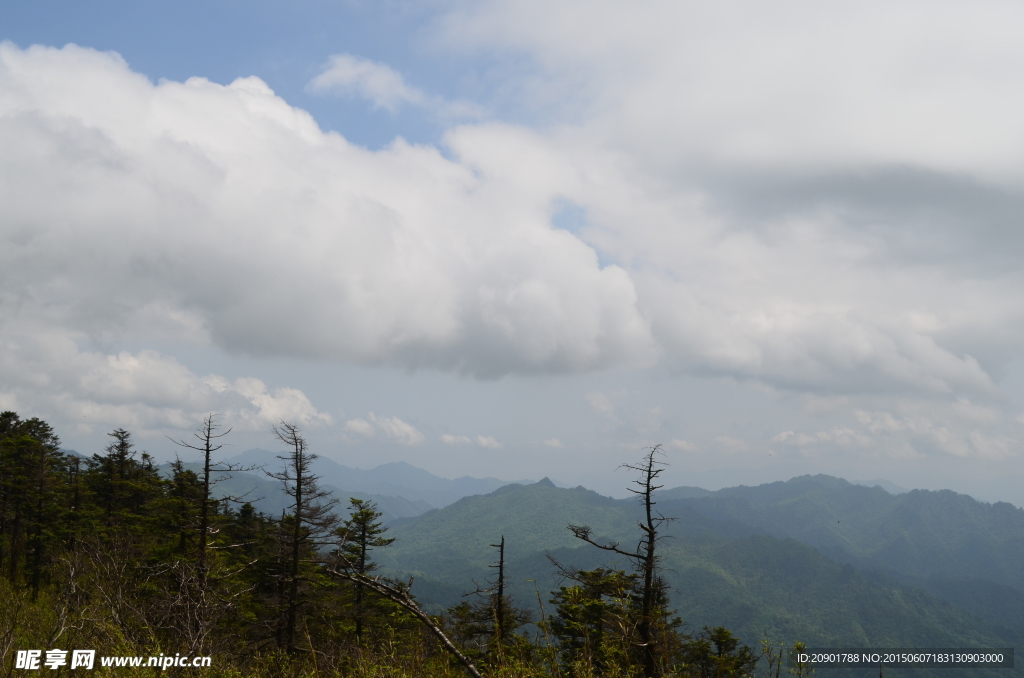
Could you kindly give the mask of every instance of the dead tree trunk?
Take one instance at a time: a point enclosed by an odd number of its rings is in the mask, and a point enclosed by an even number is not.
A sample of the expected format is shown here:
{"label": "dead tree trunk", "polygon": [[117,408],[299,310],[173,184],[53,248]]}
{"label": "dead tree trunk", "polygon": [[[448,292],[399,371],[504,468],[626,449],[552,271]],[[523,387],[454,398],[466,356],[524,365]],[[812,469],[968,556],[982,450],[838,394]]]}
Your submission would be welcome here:
{"label": "dead tree trunk", "polygon": [[641,605],[640,618],[637,625],[638,645],[645,678],[656,678],[659,673],[654,622],[657,593],[657,561],[656,549],[659,539],[658,531],[661,525],[670,519],[654,512],[653,492],[663,487],[655,484],[665,465],[657,457],[662,454],[660,445],[656,445],[636,464],[624,464],[623,468],[638,472],[639,478],[633,482],[639,489],[627,488],[637,495],[644,510],[644,520],[638,523],[641,533],[641,538],[635,550],[629,551],[620,548],[618,543],[601,544],[592,539],[592,529],[588,526],[568,525],[576,537],[602,549],[623,555],[631,559],[642,577]]}
{"label": "dead tree trunk", "polygon": [[250,468],[228,467],[212,461],[212,455],[224,446],[216,442],[230,433],[231,429],[218,434],[217,415],[212,413],[205,417],[199,429],[194,435],[199,441],[198,446],[182,440],[171,440],[180,446],[197,451],[203,456],[202,490],[199,512],[198,540],[196,562],[200,590],[205,590],[209,569],[207,560],[208,544],[210,533],[211,487],[217,481],[211,480],[211,473],[247,470],[254,470]]}
{"label": "dead tree trunk", "polygon": [[296,651],[295,641],[299,609],[306,601],[300,599],[300,584],[303,561],[318,560],[319,547],[326,544],[336,525],[339,518],[332,512],[338,501],[330,498],[330,493],[320,490],[318,483],[319,477],[312,472],[311,467],[317,456],[309,452],[304,438],[298,426],[283,422],[272,429],[279,440],[291,449],[280,457],[287,465],[281,473],[266,473],[271,477],[281,481],[286,492],[293,501],[293,523],[288,545],[289,553],[283,645],[290,654]]}
{"label": "dead tree trunk", "polygon": [[491,546],[499,549],[499,560],[497,565],[491,565],[489,567],[498,569],[498,578],[496,584],[496,591],[494,595],[495,637],[499,650],[504,645],[506,629],[505,618],[505,610],[504,585],[505,581],[504,570],[504,554],[505,542],[503,534],[499,544],[491,544]]}

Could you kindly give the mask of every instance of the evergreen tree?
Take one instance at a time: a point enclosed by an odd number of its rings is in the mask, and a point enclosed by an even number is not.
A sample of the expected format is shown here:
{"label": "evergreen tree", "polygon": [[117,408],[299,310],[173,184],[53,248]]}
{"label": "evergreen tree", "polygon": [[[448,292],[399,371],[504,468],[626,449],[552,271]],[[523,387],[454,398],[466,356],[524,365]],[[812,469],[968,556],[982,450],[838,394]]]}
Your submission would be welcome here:
{"label": "evergreen tree", "polygon": [[723,627],[710,628],[705,626],[701,634],[686,643],[682,653],[681,675],[687,678],[747,678],[752,677],[758,658],[749,647],[740,645],[740,641],[727,629]]}
{"label": "evergreen tree", "polygon": [[25,583],[31,588],[33,600],[38,594],[52,550],[51,545],[58,540],[62,514],[61,495],[63,488],[61,472],[67,461],[59,449],[59,439],[49,424],[37,418],[23,420],[13,411],[0,412],[0,566],[13,584]]}
{"label": "evergreen tree", "polygon": [[166,493],[156,513],[160,523],[167,534],[176,536],[168,545],[176,558],[183,558],[193,551],[197,542],[196,509],[201,500],[202,486],[200,479],[194,471],[185,468],[181,460],[177,460],[170,465],[172,474],[166,485]]}
{"label": "evergreen tree", "polygon": [[570,586],[561,586],[550,601],[555,605],[555,614],[549,622],[551,634],[558,640],[559,652],[566,670],[573,672],[586,669],[600,675],[616,667],[628,669],[636,658],[635,646],[638,617],[636,598],[638,575],[615,569],[576,570],[559,566],[561,573],[575,583]]}
{"label": "evergreen tree", "polygon": [[[341,542],[339,553],[341,565],[359,575],[364,576],[376,570],[378,566],[370,557],[370,551],[390,545],[395,539],[381,537],[387,530],[380,520],[381,514],[373,502],[350,497],[350,515],[342,524],[338,531]],[[355,635],[358,642],[362,641],[364,623],[367,611],[366,607],[366,586],[359,582],[353,582]]]}
{"label": "evergreen tree", "polygon": [[131,432],[118,428],[107,435],[113,439],[105,449],[105,455],[95,454],[89,461],[85,480],[96,510],[103,525],[109,528],[122,524],[141,528],[146,520],[152,516],[150,503],[162,495],[162,481],[150,455],[144,451],[137,460]]}

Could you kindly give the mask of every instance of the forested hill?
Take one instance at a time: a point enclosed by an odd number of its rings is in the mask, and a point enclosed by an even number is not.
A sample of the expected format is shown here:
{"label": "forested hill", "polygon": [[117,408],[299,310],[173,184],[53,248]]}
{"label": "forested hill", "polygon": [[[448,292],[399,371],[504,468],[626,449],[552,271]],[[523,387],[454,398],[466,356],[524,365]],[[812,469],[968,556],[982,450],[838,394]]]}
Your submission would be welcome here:
{"label": "forested hill", "polygon": [[822,475],[797,477],[791,480],[754,487],[737,487],[699,494],[689,488],[660,492],[659,507],[668,514],[690,509],[709,519],[742,525],[761,534],[793,538],[814,547],[835,560],[885,572],[975,611],[1004,620],[1024,620],[1024,510],[1003,502],[990,504],[948,490],[936,491],[915,490],[895,496],[877,487],[865,487]]}
{"label": "forested hill", "polygon": [[[728,676],[748,678],[756,658],[735,640],[757,647],[764,634],[793,647],[794,640],[826,647],[1024,647],[1019,561],[1022,511],[1003,504],[989,505],[949,492],[911,492],[898,496],[823,476],[715,492],[682,487],[654,496],[657,509],[676,520],[656,525],[658,561],[633,550],[640,539],[641,506],[586,490],[557,488],[550,482],[505,485],[486,494],[469,496],[387,529],[376,506],[359,498],[335,505],[297,426],[282,423],[272,431],[292,451],[282,460],[271,454],[267,471],[287,500],[271,514],[220,500],[218,477],[251,467],[254,458],[222,462],[215,455],[224,434],[211,415],[195,435],[205,461],[198,469],[179,462],[162,471],[149,455],[136,449],[129,430],[115,429],[106,448],[88,457],[63,453],[54,429],[40,420],[2,411],[0,418],[0,634],[7,649],[98,648],[141,656],[168,651],[220,657],[224,675],[321,675],[377,675],[430,661],[429,675],[453,676],[443,651],[457,657],[459,645],[495,671],[541,678],[594,674],[590,668],[616,665],[626,676],[657,662],[656,675],[712,676],[698,667],[729,661]],[[396,479],[432,491],[422,471],[396,468]],[[497,544],[504,545],[504,588],[493,587]],[[673,607],[697,634],[685,633],[674,623]],[[636,561],[660,564],[640,577]],[[617,542],[625,551],[611,552],[595,547]],[[652,450],[646,458],[648,474],[657,463]],[[1024,675],[1024,666],[999,675]]]}
{"label": "forested hill", "polygon": [[1024,593],[1024,510],[1003,502],[990,504],[948,490],[938,491],[916,490],[895,496],[880,488],[855,485],[841,479],[818,474],[754,487],[734,487],[698,495],[691,487],[658,492],[659,508],[669,513],[687,507],[716,520],[734,521],[771,536],[790,537],[811,545],[837,560],[921,577],[986,579],[1012,586]]}
{"label": "forested hill", "polygon": [[[753,642],[766,631],[773,635],[833,646],[897,646],[1014,645],[1024,632],[1013,588],[1002,609],[984,615],[940,599],[920,586],[876,571],[884,568],[901,575],[915,572],[899,568],[927,560],[929,548],[967,572],[982,572],[995,561],[1010,567],[1012,555],[999,553],[1000,544],[1013,543],[1012,521],[1020,520],[1020,510],[984,504],[954,493],[918,491],[895,497],[878,488],[859,487],[835,478],[817,475],[759,487],[707,492],[662,492],[657,508],[677,520],[668,525],[662,552],[666,578],[674,588],[673,603],[686,621],[696,626],[723,624]],[[439,608],[456,603],[459,597],[490,576],[496,550],[488,546],[504,535],[512,590],[519,602],[536,608],[560,582],[548,554],[567,565],[583,568],[606,566],[629,568],[628,562],[578,541],[566,527],[569,523],[590,525],[598,541],[616,540],[631,548],[638,538],[636,501],[607,498],[584,488],[562,489],[545,482],[504,487],[486,496],[469,497],[391,530],[396,543],[379,553],[378,560],[392,573],[416,577],[415,589],[422,600]],[[863,561],[856,566],[828,557],[818,545],[851,544],[839,553]],[[889,546],[893,539],[920,559],[885,559],[886,554],[902,552]],[[986,536],[966,543],[952,538],[973,531]],[[1000,585],[977,578],[970,581],[988,591]],[[944,521],[952,537],[940,541]]]}

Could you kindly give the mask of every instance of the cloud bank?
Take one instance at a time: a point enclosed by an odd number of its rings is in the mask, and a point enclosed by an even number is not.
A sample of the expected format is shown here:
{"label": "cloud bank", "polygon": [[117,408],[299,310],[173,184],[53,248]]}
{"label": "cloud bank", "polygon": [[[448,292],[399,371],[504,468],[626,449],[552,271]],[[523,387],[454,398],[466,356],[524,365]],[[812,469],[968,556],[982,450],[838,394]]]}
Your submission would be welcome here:
{"label": "cloud bank", "polygon": [[[935,416],[878,399],[904,398],[915,403],[999,402],[999,370],[1020,355],[1024,331],[1021,270],[1015,259],[1021,242],[1024,98],[1014,85],[1024,73],[1024,48],[1011,30],[1024,10],[1007,3],[868,3],[851,10],[792,0],[767,11],[755,3],[592,3],[582,32],[578,7],[534,2],[455,3],[431,28],[438,43],[518,65],[491,104],[498,109],[514,96],[541,121],[533,126],[485,122],[450,127],[439,148],[396,141],[378,152],[360,148],[279,98],[256,76],[221,85],[202,79],[152,84],[116,55],[80,48],[0,48],[0,341],[27,336],[71,346],[160,341],[211,345],[226,352],[438,370],[485,378],[651,367],[754,383],[778,392],[858,399],[858,412],[884,412],[905,423],[900,432],[954,455],[998,456],[1015,447],[1012,436],[970,437],[1007,419],[1001,409],[987,424],[959,418],[955,435],[945,436]],[[360,96],[382,109],[429,108],[435,100],[385,64],[344,53],[331,58],[310,89]],[[4,399],[22,401],[34,390],[65,397],[51,375],[66,370],[80,400],[112,401],[102,380],[88,379],[91,359],[117,365],[121,354],[71,350],[59,371],[51,354],[19,348],[17,367],[3,364]],[[657,412],[631,413],[598,392],[588,402],[609,427],[630,425],[644,436],[659,425]],[[792,433],[852,446],[869,427],[861,422],[850,432]],[[130,353],[155,380],[167,359]],[[722,435],[714,449],[737,452],[748,442]],[[385,433],[385,420],[360,419],[375,433]]]}
{"label": "cloud bank", "polygon": [[220,86],[201,79],[152,85],[115,56],[79,48],[19,50],[8,44],[0,48],[0,129],[4,244],[0,277],[4,308],[85,336],[145,335],[155,321],[166,334],[252,354],[285,355],[458,370],[485,377],[514,372],[580,371],[631,361],[653,349],[648,325],[637,309],[634,283],[620,266],[598,267],[595,252],[580,240],[547,224],[548,190],[467,162],[448,161],[436,149],[397,142],[381,152],[368,152],[318,128],[308,114],[288,106],[255,77]]}
{"label": "cloud bank", "polygon": [[44,330],[25,332],[7,328],[0,339],[0,408],[33,412],[45,412],[75,426],[79,432],[87,433],[98,427],[101,432],[112,423],[133,429],[145,435],[171,430],[190,429],[208,413],[217,412],[226,426],[242,431],[266,430],[284,420],[307,427],[332,424],[331,416],[317,410],[300,390],[289,388],[269,388],[257,378],[227,379],[215,374],[198,376],[171,357],[152,350],[107,354],[80,350],[65,334]]}

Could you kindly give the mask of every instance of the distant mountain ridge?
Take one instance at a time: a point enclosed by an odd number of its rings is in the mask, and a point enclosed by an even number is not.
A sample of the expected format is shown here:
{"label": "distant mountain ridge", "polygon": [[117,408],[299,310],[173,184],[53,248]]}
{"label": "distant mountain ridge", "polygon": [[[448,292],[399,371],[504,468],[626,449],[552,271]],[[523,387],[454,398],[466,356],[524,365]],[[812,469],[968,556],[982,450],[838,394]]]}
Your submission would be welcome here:
{"label": "distant mountain ridge", "polygon": [[[744,641],[755,646],[766,630],[774,637],[834,647],[1008,647],[1024,640],[1024,615],[1013,604],[1021,599],[1014,589],[989,582],[956,580],[961,601],[954,601],[948,582],[939,595],[910,581],[834,560],[816,548],[793,538],[766,534],[789,520],[788,530],[826,537],[830,531],[813,529],[831,520],[829,505],[842,516],[857,510],[861,503],[878,504],[880,495],[900,500],[881,489],[858,486],[836,478],[809,476],[784,483],[714,492],[689,487],[660,494],[658,509],[677,520],[667,525],[661,549],[664,576],[673,588],[672,603],[691,626],[723,624],[737,632]],[[543,602],[560,583],[548,555],[567,565],[583,568],[606,566],[630,568],[628,560],[581,543],[565,528],[569,523],[590,525],[597,541],[616,540],[626,549],[636,543],[640,509],[635,499],[617,500],[583,488],[561,489],[547,483],[505,486],[488,495],[467,497],[447,507],[405,522],[388,533],[397,541],[375,555],[387,572],[404,579],[414,577],[416,595],[435,612],[460,601],[465,593],[493,577],[494,542],[505,537],[507,587],[521,604],[537,609],[538,595]],[[991,605],[1000,590],[1009,602],[1000,609],[970,609],[972,596]],[[921,506],[945,505],[945,495],[918,491]],[[885,514],[890,507],[880,506],[864,522]],[[870,539],[859,537],[852,542],[870,544]]]}
{"label": "distant mountain ridge", "polygon": [[[215,499],[232,498],[236,500],[235,509],[242,503],[250,503],[260,512],[276,517],[291,510],[292,500],[285,494],[281,482],[257,472],[214,473],[215,484],[210,492]],[[321,482],[321,489],[330,493],[332,498],[338,501],[337,509],[340,514],[348,507],[350,498],[354,498],[374,502],[386,523],[418,516],[435,508],[423,501],[411,501],[403,497],[374,494],[352,490],[346,490]],[[185,468],[200,473],[203,466],[197,462],[184,463]],[[171,473],[170,464],[164,464],[159,467],[162,474],[168,477]]]}
{"label": "distant mountain ridge", "polygon": [[[777,637],[835,646],[1010,646],[1024,641],[1024,511],[1005,503],[988,504],[951,491],[884,489],[879,482],[858,484],[819,474],[759,485],[710,490],[681,486],[656,493],[657,510],[677,520],[667,525],[661,550],[666,579],[674,588],[673,601],[690,624],[723,624],[740,633],[746,643],[756,644],[765,629]],[[344,509],[350,496],[373,500],[384,513],[396,543],[374,554],[388,574],[416,580],[415,593],[431,611],[438,612],[493,575],[494,542],[505,536],[508,589],[522,603],[542,600],[560,583],[548,556],[574,567],[630,567],[628,560],[582,544],[565,528],[569,523],[590,525],[598,541],[616,540],[626,548],[636,541],[637,499],[614,499],[583,488],[560,488],[550,481],[511,483],[492,478],[443,479],[406,463],[385,464],[369,470],[353,469],[321,457],[313,465],[323,488],[332,491]],[[237,473],[217,487],[217,494],[259,494],[259,509],[275,514],[288,507],[279,483],[257,473]],[[284,463],[267,450],[250,450],[228,460],[233,463],[276,470]]]}
{"label": "distant mountain ridge", "polygon": [[[357,469],[342,465],[324,456],[319,456],[312,465],[313,472],[321,476],[321,485],[330,485],[343,491],[403,498],[413,503],[424,502],[431,508],[442,508],[466,496],[489,493],[512,482],[532,484],[533,480],[507,481],[494,478],[475,478],[467,476],[454,479],[443,478],[404,462],[394,462],[381,465],[371,469]],[[250,449],[225,461],[246,466],[259,465],[270,471],[275,471],[283,467],[284,462],[277,458],[279,453],[258,449]]]}
{"label": "distant mountain ridge", "polygon": [[896,495],[907,493],[912,490],[898,485],[889,481],[882,479],[876,479],[874,480],[849,480],[852,484],[870,487],[878,486],[885,490],[891,494]]}
{"label": "distant mountain ridge", "polygon": [[815,547],[837,561],[914,577],[986,580],[1013,587],[1024,594],[1024,510],[1003,502],[989,504],[949,490],[934,491],[914,490],[896,496],[879,487],[867,487],[829,476],[816,475],[752,487],[740,486],[699,495],[688,488],[683,492],[672,490],[662,493],[659,508],[669,512],[685,506],[715,520],[726,520],[742,524],[760,533],[782,538],[792,538]]}

